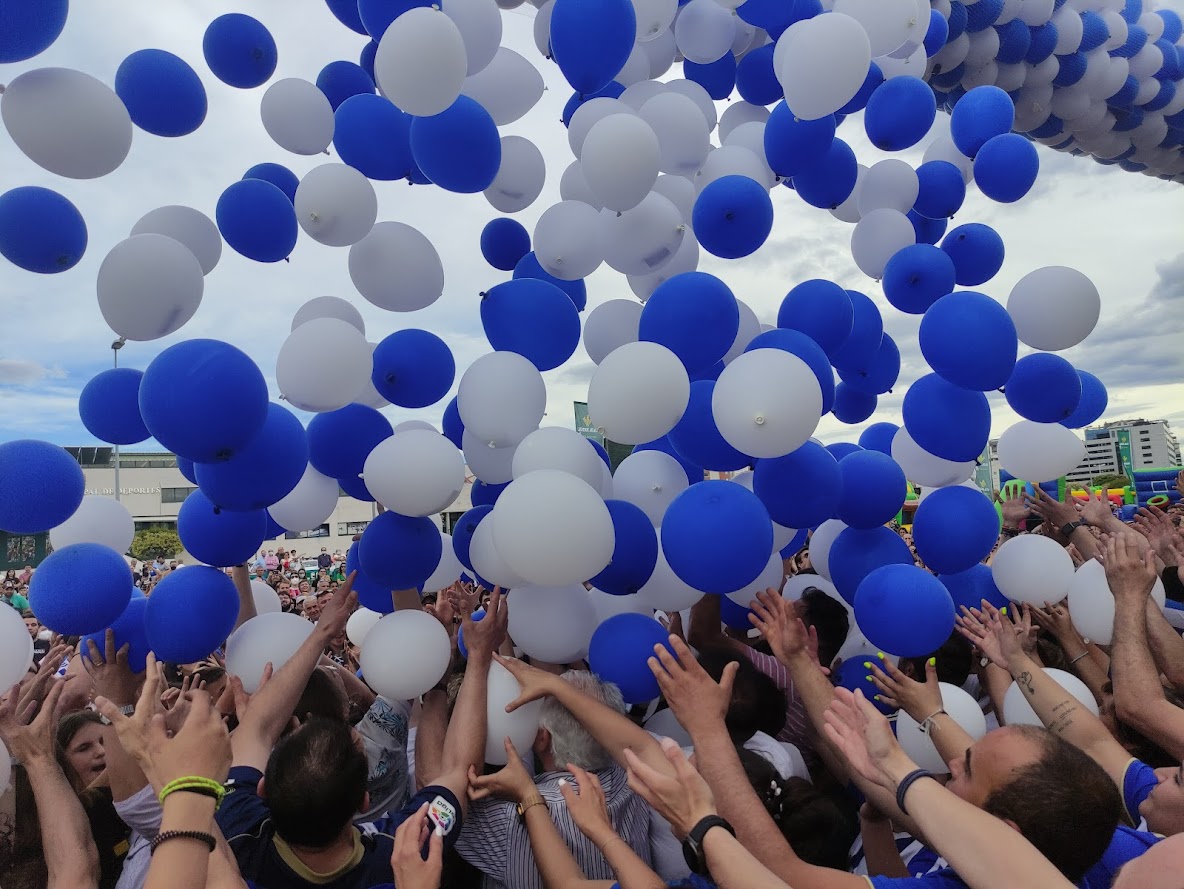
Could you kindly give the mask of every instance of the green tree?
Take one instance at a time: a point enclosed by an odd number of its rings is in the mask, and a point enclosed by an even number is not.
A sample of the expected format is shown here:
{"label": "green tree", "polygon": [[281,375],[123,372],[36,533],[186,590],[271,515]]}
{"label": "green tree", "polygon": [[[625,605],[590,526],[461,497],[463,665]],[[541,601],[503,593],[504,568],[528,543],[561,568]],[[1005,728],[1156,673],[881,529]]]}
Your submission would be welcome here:
{"label": "green tree", "polygon": [[149,561],[158,558],[170,559],[176,556],[183,548],[179,537],[176,532],[170,529],[142,529],[136,533],[133,539],[130,550],[132,557],[142,561]]}
{"label": "green tree", "polygon": [[1091,487],[1095,488],[1110,489],[1122,488],[1133,485],[1131,480],[1124,475],[1111,473],[1097,476],[1091,480]]}

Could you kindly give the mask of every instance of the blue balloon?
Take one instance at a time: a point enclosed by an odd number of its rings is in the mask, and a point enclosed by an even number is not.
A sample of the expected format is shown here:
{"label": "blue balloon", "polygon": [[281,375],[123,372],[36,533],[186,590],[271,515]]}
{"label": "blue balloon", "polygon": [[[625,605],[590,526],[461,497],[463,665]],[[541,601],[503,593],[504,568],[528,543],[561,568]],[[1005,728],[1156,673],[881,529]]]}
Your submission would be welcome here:
{"label": "blue balloon", "polygon": [[735,79],[737,91],[745,101],[758,106],[768,106],[778,101],[784,94],[773,67],[774,44],[770,43],[747,53],[737,66]]}
{"label": "blue balloon", "polygon": [[934,124],[937,108],[933,89],[923,80],[916,77],[896,77],[887,80],[873,92],[867,103],[864,120],[866,133],[873,144],[882,151],[899,151],[912,147],[922,140]]}
{"label": "blue balloon", "polygon": [[780,552],[783,559],[789,559],[799,552],[805,547],[809,537],[810,529],[805,528],[800,530],[794,537]]}
{"label": "blue balloon", "polygon": [[429,0],[358,0],[356,5],[360,22],[373,40],[379,42],[386,31],[396,18],[411,9],[431,6]]}
{"label": "blue balloon", "polygon": [[828,413],[833,405],[835,387],[834,372],[831,367],[829,359],[823,349],[811,337],[799,330],[791,330],[778,327],[764,332],[753,339],[745,349],[745,353],[762,348],[777,348],[795,355],[804,361],[818,380],[823,396],[823,414]]}
{"label": "blue balloon", "polygon": [[790,178],[820,161],[827,153],[835,139],[836,125],[835,117],[831,115],[815,120],[802,120],[796,117],[783,100],[773,110],[766,122],[764,133],[764,144],[767,162],[774,173],[781,177]]}
{"label": "blue balloon", "polygon": [[369,577],[393,590],[419,588],[438,566],[442,551],[441,536],[435,523],[429,517],[407,517],[388,511],[381,514],[366,527],[359,542],[360,567]]}
{"label": "blue balloon", "polygon": [[867,355],[875,353],[879,348],[884,336],[883,320],[880,311],[873,301],[862,292],[847,290],[853,308],[853,322],[851,332],[831,356],[835,367],[850,365],[857,366]]}
{"label": "blue balloon", "polygon": [[127,108],[133,123],[148,133],[165,137],[179,137],[194,132],[204,122],[208,107],[205,90],[196,72],[180,58],[163,50],[147,49],[130,54],[120,65],[115,76],[115,91]]}
{"label": "blue balloon", "polygon": [[1012,98],[1000,88],[992,85],[983,85],[969,90],[958,102],[951,114],[951,136],[958,150],[967,157],[973,158],[990,138],[1011,132],[1015,121],[1015,107]]}
{"label": "blue balloon", "polygon": [[[236,347],[216,340],[196,339],[181,342],[164,350],[148,365],[140,385],[139,406],[145,425],[163,447],[194,462],[211,462],[228,459],[248,444],[261,429],[268,414],[267,384],[258,368],[248,356]],[[210,422],[210,417],[234,417],[234,422]]]}
{"label": "blue balloon", "polygon": [[1070,429],[1082,428],[1091,424],[1101,417],[1105,411],[1108,404],[1108,393],[1103,383],[1095,376],[1087,372],[1078,370],[1081,384],[1081,396],[1077,407],[1070,416],[1058,422]]}
{"label": "blue balloon", "polygon": [[831,358],[852,332],[854,320],[854,311],[851,298],[845,290],[833,282],[820,279],[811,279],[796,285],[783,300],[778,312],[777,327],[801,331],[815,341]]}
{"label": "blue balloon", "polygon": [[68,13],[68,0],[6,0],[0,11],[0,63],[19,62],[36,56],[53,44],[64,28]]}
{"label": "blue balloon", "polygon": [[583,312],[587,302],[587,292],[586,285],[583,279],[568,281],[556,278],[544,270],[533,252],[528,252],[516,265],[513,272],[513,279],[528,278],[543,280],[556,286],[567,293],[579,312]]}
{"label": "blue balloon", "polygon": [[1026,196],[1035,183],[1039,170],[1039,156],[1033,143],[1021,135],[1009,133],[992,138],[981,148],[974,161],[975,182],[984,195],[1000,203],[1013,203]]}
{"label": "blue balloon", "polygon": [[696,63],[685,59],[683,65],[684,77],[703,86],[714,101],[726,100],[737,83],[737,65],[736,58],[730,51],[714,62],[703,64]]}
{"label": "blue balloon", "polygon": [[692,228],[702,247],[714,255],[727,259],[735,259],[750,255],[763,245],[772,230],[773,218],[772,201],[764,187],[751,178],[739,174],[722,177],[708,184],[700,193],[694,204],[692,216]]}
{"label": "blue balloon", "polygon": [[880,694],[879,689],[871,679],[870,671],[865,665],[865,658],[857,657],[843,661],[834,674],[837,686],[853,692],[858,690],[863,692],[865,698],[882,713],[886,715],[893,714],[896,710],[877,698]]}
{"label": "blue balloon", "polygon": [[186,550],[199,562],[222,568],[239,565],[250,560],[266,538],[267,516],[264,510],[240,511],[222,510],[211,501],[202,490],[191,492],[181,505],[177,519],[177,532]]}
{"label": "blue balloon", "polygon": [[839,375],[842,381],[848,388],[870,395],[878,395],[890,392],[898,380],[901,368],[900,352],[893,338],[886,333],[882,338],[879,348],[873,353],[856,362],[844,364],[839,370]]}
{"label": "blue balloon", "polygon": [[73,268],[84,255],[88,242],[88,234],[85,220],[72,202],[54,191],[36,186],[22,186],[0,195],[0,254],[17,266],[31,272],[46,274],[56,274]]}
{"label": "blue balloon", "polygon": [[246,511],[263,509],[279,501],[294,489],[304,475],[309,457],[307,437],[301,423],[288,409],[271,402],[263,426],[249,444],[228,460],[214,463],[197,463],[196,470],[199,487],[219,507],[234,511]]}
{"label": "blue balloon", "polygon": [[[136,596],[137,590],[133,587],[132,596],[122,614],[113,621],[109,628],[113,631],[115,651],[121,649],[124,645],[128,645],[127,662],[132,673],[141,673],[145,671],[147,655],[150,651],[145,623],[145,616],[147,608],[147,598],[142,595]],[[105,656],[106,632],[107,627],[102,631],[84,636],[80,642],[80,652],[89,653],[88,642],[93,641],[101,655]]]}
{"label": "blue balloon", "polygon": [[378,43],[371,39],[363,48],[359,57],[359,64],[372,80],[376,82],[376,77],[374,68],[374,64],[378,47]]}
{"label": "blue balloon", "polygon": [[858,177],[858,164],[854,152],[844,140],[836,137],[817,160],[807,165],[792,177],[792,187],[807,204],[823,209],[836,209],[853,193]]}
{"label": "blue balloon", "polygon": [[83,635],[101,631],[112,624],[124,611],[130,600],[133,581],[129,567],[120,554],[108,547],[92,543],[77,543],[56,550],[41,563],[30,580],[28,597],[31,609],[43,625],[61,635]]}
{"label": "blue balloon", "polygon": [[918,214],[930,219],[949,219],[963,206],[966,194],[966,183],[964,175],[960,169],[948,161],[936,160],[922,164],[917,170],[919,185],[919,192],[914,208]]}
{"label": "blue balloon", "polygon": [[383,181],[393,181],[407,178],[414,165],[410,141],[412,118],[384,97],[361,92],[346,99],[336,108],[334,142],[342,162],[352,166],[368,178]]}
{"label": "blue balloon", "polygon": [[[998,64],[1017,64],[1022,63],[1031,47],[1032,39],[1032,33],[1029,27],[1020,19],[1013,19],[1005,24],[994,26],[999,38],[999,48],[995,57]],[[1080,47],[1085,52],[1085,46]]]}
{"label": "blue balloon", "polygon": [[722,436],[715,422],[712,410],[712,398],[716,382],[709,380],[691,382],[689,403],[681,419],[667,435],[672,445],[690,464],[716,471],[735,471],[751,465],[752,459],[732,447]]}
{"label": "blue balloon", "polygon": [[504,271],[513,271],[520,261],[530,252],[531,246],[530,234],[519,221],[505,217],[492,219],[482,230],[480,241],[480,249],[485,260],[496,269]]}
{"label": "blue balloon", "polygon": [[860,449],[839,459],[839,470],[842,478],[841,493],[836,509],[837,517],[851,528],[868,529],[883,525],[893,519],[901,511],[907,492],[907,483],[903,470],[891,457],[880,452]]}
{"label": "blue balloon", "polygon": [[971,223],[952,229],[942,242],[941,248],[954,262],[956,283],[961,286],[977,286],[987,282],[996,275],[1002,266],[1005,253],[1003,241],[994,229],[983,224]]}
{"label": "blue balloon", "polygon": [[612,469],[611,459],[604,445],[594,439],[587,439],[597,453],[606,467]]}
{"label": "blue balloon", "polygon": [[955,615],[953,602],[945,586],[934,576],[910,564],[885,566],[872,573],[860,584],[853,603],[857,622],[870,642],[882,650],[904,657],[918,657],[931,654],[944,644],[954,629]]}
{"label": "blue balloon", "polygon": [[980,391],[997,390],[1006,383],[1015,365],[1018,348],[1018,340],[1015,325],[1005,308],[990,297],[971,291],[960,291],[941,297],[926,311],[919,329],[918,339],[923,356],[935,373],[957,386]]}
{"label": "blue balloon", "polygon": [[588,659],[589,669],[603,681],[615,684],[620,689],[625,702],[631,705],[645,703],[657,697],[660,692],[656,678],[649,668],[648,659],[654,656],[655,646],[662,645],[669,647],[669,633],[654,617],[640,614],[624,613],[608,618],[597,627],[590,640]]}
{"label": "blue balloon", "polygon": [[990,407],[984,394],[958,387],[935,374],[929,374],[912,383],[905,395],[902,410],[905,426],[915,443],[930,454],[950,461],[965,462],[976,460],[986,446],[989,437],[991,417]]}
{"label": "blue balloon", "polygon": [[451,441],[459,449],[463,447],[464,424],[460,417],[456,397],[450,400],[443,414],[441,424],[442,434]]}
{"label": "blue balloon", "polygon": [[870,63],[868,72],[862,85],[854,97],[837,112],[842,115],[849,115],[865,109],[873,94],[886,81],[881,68],[874,60]]}
{"label": "blue balloon", "polygon": [[278,524],[270,514],[269,512],[265,511],[265,523],[264,540],[267,541],[277,539],[282,535],[286,534],[287,530]]}
{"label": "blue balloon", "polygon": [[798,18],[796,6],[805,4],[788,3],[783,0],[747,0],[736,9],[736,13],[741,20],[770,32],[782,32]]}
{"label": "blue balloon", "polygon": [[140,414],[138,400],[143,372],[129,368],[116,368],[99,373],[86,384],[79,397],[79,413],[83,424],[92,435],[104,442],[122,445],[139,443],[151,437]]}
{"label": "blue balloon", "polygon": [[574,353],[580,340],[580,322],[576,308],[564,292],[548,282],[529,278],[522,278],[496,285],[483,295],[480,305],[480,316],[487,339],[495,350],[515,352],[525,357],[542,372],[561,366]]}
{"label": "blue balloon", "polygon": [[849,442],[838,442],[825,446],[827,451],[837,460],[841,461],[845,457],[853,453],[859,452],[863,450],[859,445]]}
{"label": "blue balloon", "polygon": [[835,399],[832,409],[833,416],[841,422],[848,425],[857,425],[867,420],[875,411],[878,405],[878,396],[844,382],[837,384],[835,392]]}
{"label": "blue balloon", "polygon": [[782,457],[757,460],[753,477],[753,491],[765,506],[773,521],[790,528],[812,528],[833,517],[841,492],[842,478],[837,460],[827,449],[813,441],[808,441],[795,451]]}
{"label": "blue balloon", "polygon": [[374,349],[372,383],[383,398],[399,407],[418,408],[431,406],[445,397],[455,378],[455,361],[449,348],[443,340],[429,331],[416,329],[404,329],[395,332],[381,341]]}
{"label": "blue balloon", "polygon": [[923,498],[915,511],[912,535],[917,552],[928,568],[937,574],[957,574],[970,569],[990,555],[998,538],[1000,527],[999,515],[992,501],[976,488],[959,485],[933,491]]}
{"label": "blue balloon", "polygon": [[831,570],[832,581],[840,594],[849,604],[854,604],[857,591],[866,577],[886,565],[913,566],[913,556],[904,540],[894,530],[882,526],[869,529],[845,528],[832,543],[828,562]]}
{"label": "blue balloon", "polygon": [[326,4],[333,15],[343,24],[352,31],[365,36],[367,32],[361,20],[357,0],[326,0]]}
{"label": "blue balloon", "polygon": [[195,467],[194,462],[178,455],[176,458],[178,469],[186,480],[192,484],[197,486]]}
{"label": "blue balloon", "polygon": [[243,179],[256,179],[268,182],[280,189],[289,200],[294,203],[296,191],[299,185],[300,179],[289,169],[280,164],[270,163],[262,163],[252,167],[244,174]]}
{"label": "blue balloon", "polygon": [[204,566],[192,566],[169,574],[154,587],[145,614],[145,623],[149,643],[158,660],[166,663],[185,664],[203,660],[222,645],[234,628],[239,612],[238,594],[230,577],[218,569]]}
{"label": "blue balloon", "polygon": [[937,9],[930,9],[930,23],[924,41],[924,45],[927,57],[932,57],[945,46],[949,38],[949,26],[945,17]]}
{"label": "blue balloon", "polygon": [[743,486],[728,481],[711,480],[690,486],[673,499],[663,518],[661,528],[661,547],[668,564],[678,578],[695,589],[721,595],[739,590],[756,579],[768,563],[773,547],[773,531],[768,512],[758,497]]}
{"label": "blue balloon", "polygon": [[556,0],[552,10],[550,29],[550,43],[552,55],[568,83],[576,90],[583,93],[595,92],[613,80],[625,64],[632,50],[636,35],[636,16],[631,0]]}
{"label": "blue balloon", "polygon": [[501,141],[494,120],[480,103],[462,94],[448,109],[434,116],[412,118],[410,130],[411,153],[419,167],[431,182],[449,191],[460,193],[474,193],[483,191],[493,183],[501,164]]}
{"label": "blue balloon", "polygon": [[393,434],[391,423],[385,416],[375,409],[366,405],[354,403],[335,411],[316,414],[307,426],[308,461],[316,471],[331,478],[353,477],[361,474],[365,461],[374,447]]}
{"label": "blue balloon", "polygon": [[910,314],[923,314],[940,298],[952,292],[958,282],[954,260],[945,250],[926,244],[918,244],[905,247],[892,256],[885,267],[882,284],[887,301],[900,311]]}
{"label": "blue balloon", "polygon": [[[457,645],[460,655],[467,660],[468,654],[468,649],[464,639],[463,626],[458,628],[457,637]],[[482,620],[487,616],[487,612],[483,609],[479,609],[473,612],[471,618],[474,623]]]}
{"label": "blue balloon", "polygon": [[479,523],[492,512],[493,506],[475,506],[462,515],[460,519],[454,525],[452,533],[452,543],[455,554],[463,566],[469,570],[474,571],[469,553],[473,535]]}
{"label": "blue balloon", "polygon": [[564,107],[562,118],[565,127],[569,125],[572,118],[582,105],[594,98],[604,97],[611,98],[619,98],[625,88],[617,81],[610,81],[607,85],[589,94],[574,92]]}
{"label": "blue balloon", "polygon": [[39,534],[58,526],[72,516],[82,501],[85,489],[85,479],[78,461],[62,447],[38,440],[22,439],[0,444],[0,516],[0,530],[15,534]]}
{"label": "blue balloon", "polygon": [[656,450],[666,454],[679,462],[688,478],[688,483],[693,484],[704,480],[704,468],[692,463],[682,456],[675,448],[667,435],[653,441],[635,446],[634,452],[650,450]]}
{"label": "blue balloon", "polygon": [[752,610],[738,604],[726,596],[720,596],[719,600],[720,604],[720,614],[722,623],[731,629],[746,630],[753,629],[748,617]]}
{"label": "blue balloon", "polygon": [[983,31],[994,24],[1001,17],[1006,5],[1005,0],[981,0],[977,3],[967,5],[967,30],[972,33]]}
{"label": "blue balloon", "polygon": [[375,502],[376,498],[370,493],[363,480],[358,476],[343,476],[337,480],[342,490],[349,496],[360,501],[367,502]]}
{"label": "blue balloon", "polygon": [[274,38],[264,25],[250,16],[238,13],[228,13],[217,18],[208,26],[203,39],[203,53],[208,66],[216,78],[230,86],[242,89],[255,88],[268,81],[275,71],[278,61],[278,51]]}
{"label": "blue balloon", "polygon": [[923,217],[915,210],[910,210],[907,216],[913,224],[918,244],[936,245],[944,235],[948,226],[947,220],[943,219],[936,220]]}
{"label": "blue balloon", "polygon": [[734,295],[724,282],[712,275],[702,272],[685,272],[666,280],[656,288],[643,308],[639,324],[639,340],[659,343],[675,353],[690,373],[703,370],[723,358],[735,341],[739,327],[739,311]]}
{"label": "blue balloon", "polygon": [[298,233],[298,225],[292,201],[275,185],[261,179],[243,179],[229,186],[218,199],[216,210],[216,219],[219,230],[229,246],[245,257],[260,262],[276,262],[286,259],[295,247]]}
{"label": "blue balloon", "polygon": [[859,445],[866,450],[874,450],[891,456],[891,446],[892,440],[899,429],[898,425],[887,422],[878,422],[870,426],[862,432],[858,440]]}
{"label": "blue balloon", "polygon": [[1035,353],[1017,360],[1010,378],[1006,381],[1005,394],[1008,403],[1022,418],[1040,423],[1058,423],[1071,417],[1080,403],[1082,392],[1082,381],[1075,368],[1065,359],[1050,353]]}
{"label": "blue balloon", "polygon": [[322,69],[317,78],[316,85],[327,98],[335,112],[346,100],[354,96],[375,94],[375,82],[362,66],[348,61],[340,60],[331,62]]}
{"label": "blue balloon", "polygon": [[612,499],[605,501],[614,525],[614,548],[612,558],[608,566],[589,581],[597,589],[615,596],[631,595],[638,592],[650,578],[656,565],[658,556],[658,543],[657,534],[646,514],[638,507],[630,502]]}
{"label": "blue balloon", "polygon": [[483,482],[479,479],[474,479],[471,487],[470,498],[473,506],[493,506],[509,483],[505,483],[494,485]]}
{"label": "blue balloon", "polygon": [[347,551],[346,568],[347,575],[356,572],[352,588],[358,593],[359,605],[384,615],[394,612],[392,592],[390,588],[374,581],[361,570],[359,555],[359,542],[354,542]]}
{"label": "blue balloon", "polygon": [[981,608],[981,602],[985,599],[998,609],[1008,606],[1008,599],[999,590],[994,581],[991,568],[984,564],[977,564],[969,569],[955,574],[939,575],[938,579],[945,586],[951,597],[956,608]]}

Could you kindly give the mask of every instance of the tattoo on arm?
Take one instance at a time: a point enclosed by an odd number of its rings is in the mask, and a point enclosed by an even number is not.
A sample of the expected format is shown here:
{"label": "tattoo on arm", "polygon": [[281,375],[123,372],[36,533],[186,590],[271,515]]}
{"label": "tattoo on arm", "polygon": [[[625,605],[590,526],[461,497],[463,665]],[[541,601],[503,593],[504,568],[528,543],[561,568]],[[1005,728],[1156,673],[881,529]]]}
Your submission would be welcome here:
{"label": "tattoo on arm", "polygon": [[1047,725],[1048,730],[1055,734],[1061,735],[1068,731],[1073,724],[1074,716],[1078,708],[1077,702],[1073,699],[1059,704],[1054,708],[1054,719]]}
{"label": "tattoo on arm", "polygon": [[1023,671],[1016,679],[1017,682],[1023,690],[1025,690],[1028,695],[1034,694],[1033,679],[1033,675],[1028,671]]}

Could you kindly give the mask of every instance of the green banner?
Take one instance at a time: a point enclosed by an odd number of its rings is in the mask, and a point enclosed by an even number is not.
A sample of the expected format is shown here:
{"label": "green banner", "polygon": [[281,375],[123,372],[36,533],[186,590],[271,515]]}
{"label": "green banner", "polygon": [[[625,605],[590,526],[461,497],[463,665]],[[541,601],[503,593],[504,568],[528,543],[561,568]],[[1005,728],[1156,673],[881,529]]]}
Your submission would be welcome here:
{"label": "green banner", "polygon": [[588,407],[586,403],[576,402],[574,404],[575,427],[577,432],[585,437],[595,441],[603,445],[605,441],[604,437],[594,425],[588,413]]}
{"label": "green banner", "polygon": [[1120,460],[1120,473],[1131,479],[1134,470],[1131,443],[1130,430],[1123,428],[1117,431],[1119,456]]}

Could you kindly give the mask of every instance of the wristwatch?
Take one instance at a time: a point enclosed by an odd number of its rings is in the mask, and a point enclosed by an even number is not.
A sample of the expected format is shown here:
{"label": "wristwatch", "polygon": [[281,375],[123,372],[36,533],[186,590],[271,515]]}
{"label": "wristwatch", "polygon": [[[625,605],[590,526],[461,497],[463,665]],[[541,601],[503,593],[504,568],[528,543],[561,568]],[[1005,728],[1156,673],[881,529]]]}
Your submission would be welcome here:
{"label": "wristwatch", "polygon": [[735,831],[727,821],[717,815],[709,815],[698,822],[688,833],[682,844],[684,858],[691,871],[700,876],[705,876],[709,873],[703,849],[703,842],[706,835],[711,829],[718,827],[724,829],[735,837]]}
{"label": "wristwatch", "polygon": [[1060,534],[1066,538],[1070,537],[1075,529],[1088,526],[1088,522],[1081,520],[1076,520],[1063,525],[1060,529]]}
{"label": "wristwatch", "polygon": [[524,820],[527,810],[536,805],[541,805],[546,806],[546,802],[541,795],[534,794],[518,803],[516,807],[517,813],[519,818]]}

